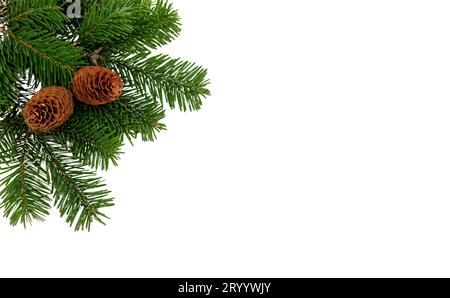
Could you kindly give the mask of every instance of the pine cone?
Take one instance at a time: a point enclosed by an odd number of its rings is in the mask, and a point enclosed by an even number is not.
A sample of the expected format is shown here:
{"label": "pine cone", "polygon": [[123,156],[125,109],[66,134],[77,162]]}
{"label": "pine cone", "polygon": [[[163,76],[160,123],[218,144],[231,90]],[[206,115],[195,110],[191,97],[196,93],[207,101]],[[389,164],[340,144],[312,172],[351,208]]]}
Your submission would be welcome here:
{"label": "pine cone", "polygon": [[115,101],[121,96],[123,88],[123,81],[116,73],[111,70],[98,66],[89,66],[81,69],[75,74],[72,83],[72,87],[75,97],[83,103],[91,105],[103,105]]}
{"label": "pine cone", "polygon": [[54,86],[52,87],[48,87],[41,90],[30,99],[23,110],[23,114],[25,121],[30,128],[32,130],[36,132],[48,132],[61,126],[66,122],[67,122],[72,115],[74,110],[74,105],[72,93],[67,88]]}

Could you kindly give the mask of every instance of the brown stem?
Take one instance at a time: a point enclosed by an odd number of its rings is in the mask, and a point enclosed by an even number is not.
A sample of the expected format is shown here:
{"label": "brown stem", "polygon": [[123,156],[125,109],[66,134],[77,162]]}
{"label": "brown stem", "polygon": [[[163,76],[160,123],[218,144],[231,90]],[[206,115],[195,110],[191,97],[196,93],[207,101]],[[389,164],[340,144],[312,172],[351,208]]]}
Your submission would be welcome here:
{"label": "brown stem", "polygon": [[103,58],[102,57],[100,54],[104,47],[100,47],[91,54],[89,56],[90,59],[92,64],[94,64],[96,66],[98,65],[98,61]]}

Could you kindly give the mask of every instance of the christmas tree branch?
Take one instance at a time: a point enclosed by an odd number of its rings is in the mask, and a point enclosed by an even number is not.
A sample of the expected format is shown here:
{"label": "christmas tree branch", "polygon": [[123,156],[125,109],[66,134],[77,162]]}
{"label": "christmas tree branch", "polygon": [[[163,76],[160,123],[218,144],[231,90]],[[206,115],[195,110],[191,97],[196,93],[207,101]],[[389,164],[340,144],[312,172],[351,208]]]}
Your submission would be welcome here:
{"label": "christmas tree branch", "polygon": [[0,162],[6,164],[16,156],[17,156],[17,148],[18,150],[17,141],[17,137],[16,132],[19,132],[23,130],[23,127],[19,123],[19,122],[15,116],[11,114],[1,115],[0,118]]}
{"label": "christmas tree branch", "polygon": [[177,10],[174,9],[172,4],[165,0],[135,0],[136,4],[138,8],[132,25],[134,29],[126,38],[114,45],[114,48],[126,51],[135,51],[134,47],[139,50],[156,49],[169,43],[177,37],[178,37],[181,31],[180,17]]}
{"label": "christmas tree branch", "polygon": [[20,132],[9,132],[9,138],[15,141],[9,145],[16,147],[10,151],[18,153],[13,159],[7,161],[6,166],[2,168],[1,173],[4,177],[0,185],[3,189],[0,193],[0,207],[4,208],[4,216],[10,218],[10,223],[14,226],[20,223],[26,226],[34,220],[43,221],[45,216],[49,214],[50,204],[50,200],[49,196],[50,192],[44,169],[40,166],[40,151],[38,146],[33,142],[31,134],[23,128]]}
{"label": "christmas tree branch", "polygon": [[143,141],[155,141],[157,133],[165,129],[165,125],[160,122],[166,116],[163,108],[148,98],[136,92],[128,92],[122,96],[120,100],[104,107],[104,111],[109,114],[109,119],[115,119],[116,123],[120,133],[126,136],[130,143],[140,135]]}
{"label": "christmas tree branch", "polygon": [[67,154],[64,148],[53,142],[40,137],[40,143],[42,144],[44,156],[54,190],[55,203],[60,211],[61,216],[67,216],[66,220],[72,227],[75,223],[75,230],[90,230],[91,226],[94,221],[105,224],[104,220],[109,218],[99,210],[114,205],[112,200],[109,196],[110,192],[104,188],[105,186],[101,179],[97,178],[93,172],[84,168],[81,164],[76,161]]}
{"label": "christmas tree branch", "polygon": [[117,128],[98,116],[100,108],[96,107],[77,106],[77,111],[72,119],[65,125],[53,133],[55,141],[70,150],[74,156],[80,160],[83,164],[99,169],[107,170],[110,162],[116,166],[121,153],[120,148],[123,143],[123,139],[121,135],[117,133]]}
{"label": "christmas tree branch", "polygon": [[25,26],[29,26],[37,28],[44,29],[50,31],[63,30],[65,22],[69,19],[63,14],[60,7],[56,6],[46,6],[48,7],[32,8],[17,15],[11,16],[3,22],[7,24],[13,28],[18,27]]}
{"label": "christmas tree branch", "polygon": [[62,31],[65,27],[69,19],[63,13],[56,0],[43,0],[39,1],[19,0],[14,0],[9,6],[6,21],[7,28],[2,31],[4,37],[3,44],[1,48],[1,54],[7,56],[11,64],[16,66],[18,71],[24,74],[29,70],[34,74],[39,81],[45,85],[59,84],[64,85],[68,85],[74,71],[79,67],[83,65],[84,54],[82,49],[78,48],[70,42],[62,40],[54,34],[57,31]]}
{"label": "christmas tree branch", "polygon": [[202,106],[202,100],[208,96],[210,92],[207,88],[209,81],[206,77],[207,75],[207,70],[190,62],[185,62],[178,59],[172,59],[166,55],[159,55],[148,58],[146,54],[124,57],[120,53],[104,59],[103,64],[116,70],[124,79],[127,85],[133,86],[143,93],[149,92],[153,98],[162,103],[167,102],[172,109],[178,107],[183,111],[192,110],[199,110]]}
{"label": "christmas tree branch", "polygon": [[108,170],[110,162],[117,167],[120,154],[122,154],[119,148],[123,145],[121,138],[111,134],[106,135],[96,132],[91,133],[80,130],[76,127],[72,127],[66,126],[54,133],[55,142],[63,146],[68,150],[71,151],[75,158],[79,159],[84,165],[88,165],[97,169]]}
{"label": "christmas tree branch", "polygon": [[[37,79],[45,85],[54,85],[52,84],[68,85],[71,80],[71,76],[78,66],[82,65],[82,60],[85,56],[80,49],[67,42],[61,41],[52,35],[44,32],[29,31],[23,30],[17,33],[10,30],[5,31],[6,36],[11,38],[5,40],[5,46],[9,55],[13,56],[12,62],[16,65],[22,68],[22,73],[26,72],[27,67],[34,73]],[[25,65],[23,62],[27,62]]]}
{"label": "christmas tree branch", "polygon": [[106,0],[99,3],[93,2],[87,9],[79,32],[80,42],[89,45],[95,44],[94,45],[114,42],[115,40],[122,39],[132,32],[133,28],[132,24],[133,20],[133,16],[137,7],[133,4],[133,0]]}
{"label": "christmas tree branch", "polygon": [[11,106],[15,104],[19,95],[18,80],[17,74],[15,72],[12,68],[9,61],[7,61],[7,57],[1,54],[3,51],[3,46],[0,41],[0,74],[1,72],[0,81],[0,112],[10,110]]}
{"label": "christmas tree branch", "polygon": [[[164,55],[150,56],[152,51],[172,41],[180,32],[180,19],[177,11],[165,0],[82,0],[69,5],[66,0],[0,0],[0,136],[0,206],[13,225],[21,224],[25,226],[34,220],[42,221],[49,212],[51,196],[62,217],[77,230],[89,230],[94,222],[105,223],[104,208],[113,206],[113,200],[102,179],[98,178],[92,168],[105,170],[118,163],[126,137],[130,142],[139,137],[144,141],[153,141],[166,126],[160,122],[165,116],[164,105],[184,111],[201,109],[205,97],[209,95],[207,73],[205,68]],[[72,13],[64,14],[64,8],[69,8]],[[90,64],[101,66],[85,67]]]}

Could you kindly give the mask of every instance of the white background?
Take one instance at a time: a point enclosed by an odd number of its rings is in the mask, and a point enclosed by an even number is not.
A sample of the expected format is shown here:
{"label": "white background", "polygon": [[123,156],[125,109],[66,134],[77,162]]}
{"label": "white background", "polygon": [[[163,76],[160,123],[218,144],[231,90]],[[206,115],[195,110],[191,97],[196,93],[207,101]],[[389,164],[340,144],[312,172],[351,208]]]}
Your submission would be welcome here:
{"label": "white background", "polygon": [[175,0],[184,24],[182,37],[164,50],[171,54],[209,67],[213,94],[201,112],[189,114],[170,112],[166,121],[169,130],[161,134],[158,142],[128,147],[119,167],[104,174],[116,198],[116,206],[108,211],[112,218],[107,227],[96,225],[92,233],[74,233],[55,212],[45,224],[36,224],[28,230],[10,227],[5,219],[0,220],[0,276],[45,277],[450,277],[450,2],[433,0],[317,0],[313,1],[285,0]]}

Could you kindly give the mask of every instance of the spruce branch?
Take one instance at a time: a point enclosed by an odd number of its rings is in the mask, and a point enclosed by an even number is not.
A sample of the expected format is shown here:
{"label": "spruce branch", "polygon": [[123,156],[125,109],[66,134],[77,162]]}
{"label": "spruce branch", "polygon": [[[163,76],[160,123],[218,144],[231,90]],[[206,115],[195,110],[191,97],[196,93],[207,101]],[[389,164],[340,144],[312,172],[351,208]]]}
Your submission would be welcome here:
{"label": "spruce branch", "polygon": [[51,7],[59,7],[58,5],[58,1],[56,0],[37,0],[39,1],[33,0],[10,0],[5,2],[9,3],[8,4],[7,13],[7,18],[13,18],[33,10]]}
{"label": "spruce branch", "polygon": [[116,70],[124,79],[127,85],[135,87],[143,94],[149,93],[153,98],[163,104],[167,102],[172,110],[178,106],[180,110],[185,111],[189,110],[193,111],[201,109],[204,100],[211,93],[208,89],[209,81],[206,77],[207,75],[207,70],[192,63],[183,61],[179,59],[172,59],[166,55],[161,55],[148,57],[148,53],[144,53],[126,57],[119,53],[103,59],[103,64],[106,66]]}
{"label": "spruce branch", "polygon": [[9,111],[14,105],[17,101],[19,94],[19,89],[20,85],[19,83],[19,79],[15,70],[8,58],[4,53],[4,45],[0,42],[0,97],[0,112],[5,111]]}
{"label": "spruce branch", "polygon": [[111,122],[106,120],[100,116],[102,108],[78,105],[74,117],[65,125],[53,133],[54,141],[65,148],[72,153],[74,157],[80,160],[82,164],[98,169],[107,170],[111,163],[116,166],[122,153],[120,149],[123,144],[123,137],[118,131],[119,129]]}
{"label": "spruce branch", "polygon": [[25,26],[29,28],[34,28],[38,29],[45,30],[52,32],[64,29],[65,24],[69,19],[62,13],[61,8],[55,5],[42,7],[31,8],[16,15],[11,15],[3,22],[9,25],[13,29]]}
{"label": "spruce branch", "polygon": [[24,131],[20,121],[16,114],[10,113],[4,113],[0,115],[0,162],[5,164],[17,157],[18,147],[17,140],[19,139],[16,133],[20,133]]}
{"label": "spruce branch", "polygon": [[[204,98],[210,94],[208,87],[207,70],[200,66],[164,55],[150,56],[152,51],[172,41],[180,32],[180,20],[177,10],[166,0],[83,0],[83,17],[79,19],[70,19],[64,14],[65,0],[0,0],[0,102],[0,206],[13,225],[22,224],[26,226],[33,220],[42,221],[49,212],[51,196],[62,217],[77,230],[90,230],[94,222],[104,223],[107,218],[103,209],[113,205],[113,200],[102,179],[96,176],[94,169],[105,170],[119,162],[125,138],[130,142],[139,137],[144,141],[153,141],[166,126],[160,122],[165,116],[164,105],[184,111],[200,109]],[[70,86],[75,71],[89,64],[100,64],[118,73],[126,85],[119,100],[104,105],[94,106],[76,103],[73,117],[62,126],[44,133],[28,130],[22,110],[27,106],[38,88],[50,86]],[[63,106],[52,106],[47,110],[47,103],[43,102],[45,116],[49,119]],[[88,90],[100,95],[106,88],[100,88],[103,84],[95,84]],[[98,82],[108,82],[108,77],[99,77]]]}
{"label": "spruce branch", "polygon": [[114,48],[129,52],[142,51],[149,49],[156,49],[169,43],[177,37],[178,37],[181,31],[181,27],[180,18],[177,10],[173,8],[173,5],[166,0],[135,0],[135,4],[138,8],[132,24],[134,29],[128,36],[115,44],[114,43]]}
{"label": "spruce branch", "polygon": [[121,98],[120,100],[115,102],[110,105],[104,107],[104,112],[108,115],[108,119],[115,119],[115,122],[120,133],[127,137],[130,143],[140,135],[143,141],[155,141],[158,133],[166,129],[165,125],[161,123],[165,116],[165,112],[163,107],[153,101],[149,97],[144,96],[137,92],[126,92]]}
{"label": "spruce branch", "polygon": [[71,226],[75,225],[75,230],[90,230],[91,226],[94,221],[105,224],[104,220],[109,218],[102,212],[102,209],[113,206],[113,201],[110,197],[110,192],[106,190],[103,181],[95,176],[95,173],[87,169],[81,164],[72,158],[63,147],[49,140],[45,140],[45,136],[40,136],[39,141],[42,145],[43,150],[43,154],[50,177],[54,192],[55,203],[61,214]]}
{"label": "spruce branch", "polygon": [[64,126],[59,130],[54,132],[55,139],[62,145],[67,144],[72,153],[86,164],[97,169],[107,169],[110,161],[116,166],[121,153],[120,148],[123,144],[124,137],[126,137],[130,143],[140,135],[143,141],[154,141],[157,135],[160,131],[165,130],[165,125],[160,122],[165,117],[164,108],[149,98],[137,92],[126,91],[119,100],[107,105],[101,106],[96,106],[78,105],[76,109],[75,116]]}
{"label": "spruce branch", "polygon": [[69,19],[64,15],[56,0],[42,0],[38,1],[20,0],[16,0],[11,2],[8,8],[5,24],[7,24],[7,29],[3,29],[2,35],[4,35],[0,55],[8,58],[10,64],[16,66],[16,72],[19,72],[25,76],[28,70],[44,85],[68,85],[74,71],[79,67],[83,65],[84,54],[82,49],[76,47],[73,43],[64,40],[54,32],[58,31],[62,31],[65,27]]}
{"label": "spruce branch", "polygon": [[[0,174],[4,177],[1,182],[2,191],[0,193],[0,207],[4,208],[4,216],[10,219],[10,223],[14,226],[20,223],[25,227],[34,220],[43,221],[45,216],[49,215],[50,203],[48,182],[45,172],[40,163],[40,147],[36,144],[24,125],[17,125],[15,131],[7,130],[3,130],[2,148],[2,152],[9,152],[10,156],[1,155],[5,166],[2,166]],[[11,148],[5,150],[3,140],[9,140],[8,144]]]}
{"label": "spruce branch", "polygon": [[105,0],[98,3],[94,1],[86,10],[80,30],[79,35],[79,42],[88,46],[93,45],[110,44],[116,40],[124,38],[134,30],[132,25],[137,7],[133,4],[133,0]]}
{"label": "spruce branch", "polygon": [[181,25],[178,11],[173,8],[173,5],[166,0],[159,0],[155,1],[151,0],[142,0],[142,9],[139,10],[139,16],[136,23],[134,25],[136,29],[133,35],[134,38],[142,43],[142,45],[155,49],[169,43],[177,37],[178,37],[181,31]]}
{"label": "spruce branch", "polygon": [[17,32],[10,30],[6,30],[5,49],[6,54],[12,57],[12,62],[20,69],[23,74],[29,69],[43,85],[59,85],[68,86],[72,76],[76,69],[83,64],[84,55],[82,51],[69,42],[59,40],[55,36],[50,33],[34,31],[21,30]]}

